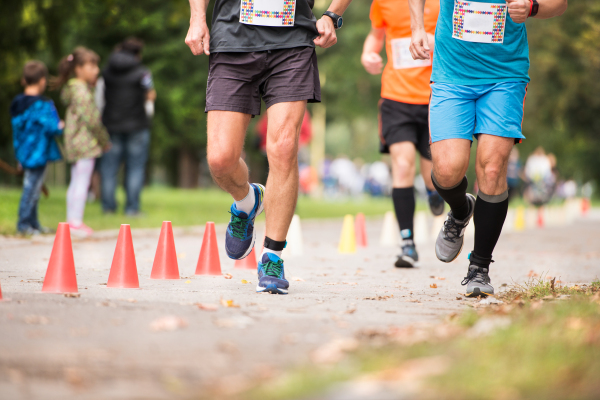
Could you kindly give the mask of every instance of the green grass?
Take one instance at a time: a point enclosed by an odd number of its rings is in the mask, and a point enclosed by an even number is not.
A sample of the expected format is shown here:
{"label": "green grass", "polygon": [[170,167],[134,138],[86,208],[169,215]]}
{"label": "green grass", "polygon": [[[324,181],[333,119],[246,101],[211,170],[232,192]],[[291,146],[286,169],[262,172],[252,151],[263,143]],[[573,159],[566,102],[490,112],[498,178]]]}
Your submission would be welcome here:
{"label": "green grass", "polygon": [[[386,380],[378,377],[401,377],[414,370],[415,360],[445,360],[447,365],[440,374],[411,379],[421,384],[411,398],[427,399],[479,399],[483,400],[514,399],[600,399],[600,288],[600,280],[595,280],[592,284],[552,290],[542,279],[511,290],[521,290],[521,295],[502,305],[469,310],[427,331],[416,334],[409,331],[401,331],[394,336],[385,331],[376,340],[362,339],[359,349],[333,365],[307,365],[260,384],[237,398],[269,400],[309,398],[317,398],[340,382],[351,382],[370,377],[370,381],[381,382]],[[475,324],[491,321],[495,318],[510,319],[510,325],[493,330],[487,335],[469,333]],[[547,301],[559,292],[572,295],[568,300]],[[410,339],[412,334],[418,339],[414,345],[398,344]],[[525,297],[532,301],[524,302]]]}
{"label": "green grass", "polygon": [[[112,215],[103,215],[99,202],[87,203],[84,222],[94,229],[117,229],[121,223],[130,223],[133,228],[143,228],[160,227],[163,220],[171,220],[174,226],[185,226],[202,225],[209,221],[224,223],[229,220],[228,210],[233,199],[226,193],[217,189],[204,189],[188,190],[159,187],[150,187],[145,189],[142,195],[142,204],[143,216],[132,218],[119,213]],[[296,212],[303,218],[336,218],[361,212],[368,216],[381,215],[392,209],[391,198],[372,198],[367,196],[360,200],[330,201],[313,199],[304,196],[299,199]],[[44,226],[55,227],[66,218],[66,189],[50,187],[50,198],[41,198],[39,206],[40,221]],[[21,190],[17,188],[0,187],[0,234],[14,234]],[[121,189],[116,195],[122,211],[125,195]],[[419,204],[419,209],[426,209],[426,204]]]}

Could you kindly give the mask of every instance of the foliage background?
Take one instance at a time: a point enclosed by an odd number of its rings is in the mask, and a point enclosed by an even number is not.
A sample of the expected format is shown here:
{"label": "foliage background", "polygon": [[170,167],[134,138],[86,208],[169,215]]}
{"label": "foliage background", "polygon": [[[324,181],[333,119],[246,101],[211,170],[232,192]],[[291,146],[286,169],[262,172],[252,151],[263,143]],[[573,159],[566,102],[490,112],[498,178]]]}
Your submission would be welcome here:
{"label": "foliage background", "polygon": [[[163,180],[170,185],[186,185],[180,178],[190,168],[198,168],[201,176],[206,140],[204,107],[208,60],[205,56],[194,57],[184,43],[189,21],[189,6],[186,0],[99,0],[91,1],[69,0],[19,0],[2,2],[0,6],[0,158],[15,165],[8,109],[11,99],[22,90],[19,83],[22,64],[32,57],[46,62],[51,73],[55,72],[59,59],[70,52],[76,45],[84,45],[97,51],[104,62],[116,43],[129,36],[136,36],[147,42],[143,62],[153,71],[158,97],[154,122],[150,169],[163,171]],[[540,144],[556,154],[560,171],[565,176],[579,180],[600,179],[600,120],[597,115],[600,108],[600,2],[593,0],[577,0],[572,2],[564,16],[547,21],[531,20],[527,21],[532,65],[523,132],[528,138],[520,147],[522,158]],[[323,99],[327,109],[327,152],[333,155],[343,153],[370,161],[377,159],[377,104],[380,88],[380,77],[367,75],[360,63],[362,44],[370,28],[369,15],[370,2],[355,0],[346,13],[344,28],[340,31],[338,45],[326,50],[318,49],[320,70],[324,79]],[[317,0],[314,13],[319,16],[329,3],[325,0]],[[0,172],[0,182],[17,184],[16,179]],[[259,157],[249,138],[247,149],[251,158]],[[48,93],[55,101],[61,111],[57,93]]]}

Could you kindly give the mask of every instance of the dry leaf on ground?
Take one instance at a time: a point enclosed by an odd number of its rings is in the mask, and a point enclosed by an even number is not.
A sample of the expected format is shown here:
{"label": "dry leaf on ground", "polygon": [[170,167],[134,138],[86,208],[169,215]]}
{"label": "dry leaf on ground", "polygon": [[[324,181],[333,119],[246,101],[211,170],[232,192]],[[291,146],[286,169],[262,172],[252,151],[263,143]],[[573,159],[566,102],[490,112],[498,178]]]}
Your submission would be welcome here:
{"label": "dry leaf on ground", "polygon": [[227,273],[228,274],[224,274],[223,277],[226,279],[232,279],[233,277],[231,274]]}
{"label": "dry leaf on ground", "polygon": [[391,295],[385,296],[377,295],[379,296],[365,297],[364,296],[363,300],[378,300],[378,301],[382,300],[386,300],[395,296]]}
{"label": "dry leaf on ground", "polygon": [[234,300],[221,299],[220,302],[222,306],[230,308],[239,308],[240,306],[234,303]]}
{"label": "dry leaf on ground", "polygon": [[447,278],[443,277],[435,276],[430,276],[430,278],[440,280],[444,280]]}
{"label": "dry leaf on ground", "polygon": [[79,293],[63,293],[64,297],[71,298],[78,298],[82,295]]}
{"label": "dry leaf on ground", "polygon": [[300,281],[304,282],[305,280],[299,277],[292,277],[291,279],[294,281]]}
{"label": "dry leaf on ground", "polygon": [[173,331],[184,328],[188,326],[188,322],[184,318],[172,315],[164,316],[154,320],[150,325],[151,331]]}
{"label": "dry leaf on ground", "polygon": [[215,311],[218,309],[218,305],[214,304],[204,303],[197,303],[195,304],[199,309],[209,311]]}
{"label": "dry leaf on ground", "polygon": [[430,284],[430,288],[437,288],[437,284],[433,283],[435,284]]}

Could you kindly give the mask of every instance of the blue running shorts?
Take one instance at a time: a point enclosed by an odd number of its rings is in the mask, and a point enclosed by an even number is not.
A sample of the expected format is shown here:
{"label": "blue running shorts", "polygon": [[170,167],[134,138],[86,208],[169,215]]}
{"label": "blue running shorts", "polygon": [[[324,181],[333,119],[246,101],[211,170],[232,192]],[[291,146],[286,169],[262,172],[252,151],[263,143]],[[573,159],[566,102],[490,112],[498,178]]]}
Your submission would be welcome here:
{"label": "blue running shorts", "polygon": [[447,139],[467,139],[472,141],[474,135],[487,134],[503,137],[514,138],[516,143],[525,138],[522,133],[522,124],[527,86],[526,82],[503,82],[498,83],[479,85],[460,85],[441,83],[431,83],[432,88],[429,112],[430,124],[430,139],[431,143]]}

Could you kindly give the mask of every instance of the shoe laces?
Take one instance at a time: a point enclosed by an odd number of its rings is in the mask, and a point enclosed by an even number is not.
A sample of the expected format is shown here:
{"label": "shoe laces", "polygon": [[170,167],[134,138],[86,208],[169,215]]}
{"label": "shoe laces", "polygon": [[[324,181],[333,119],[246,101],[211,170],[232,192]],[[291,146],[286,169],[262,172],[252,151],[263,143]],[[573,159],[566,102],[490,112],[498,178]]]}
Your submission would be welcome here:
{"label": "shoe laces", "polygon": [[270,260],[263,264],[262,265],[265,275],[279,278],[282,272],[283,268],[283,261],[284,260],[280,259],[279,260],[275,262]]}
{"label": "shoe laces", "polygon": [[460,230],[466,226],[466,224],[460,224],[456,221],[454,217],[450,216],[451,217],[444,222],[444,239],[454,243],[456,239],[460,239]]}
{"label": "shoe laces", "polygon": [[230,214],[232,215],[230,223],[231,235],[241,240],[244,240],[247,229],[248,224],[251,220],[248,218],[242,218],[234,214],[230,210]]}
{"label": "shoe laces", "polygon": [[478,283],[485,284],[487,283],[485,279],[487,273],[486,269],[485,269],[481,267],[476,267],[478,268],[469,268],[468,274],[467,275],[463,280],[460,285],[466,285],[470,282],[473,281]]}

